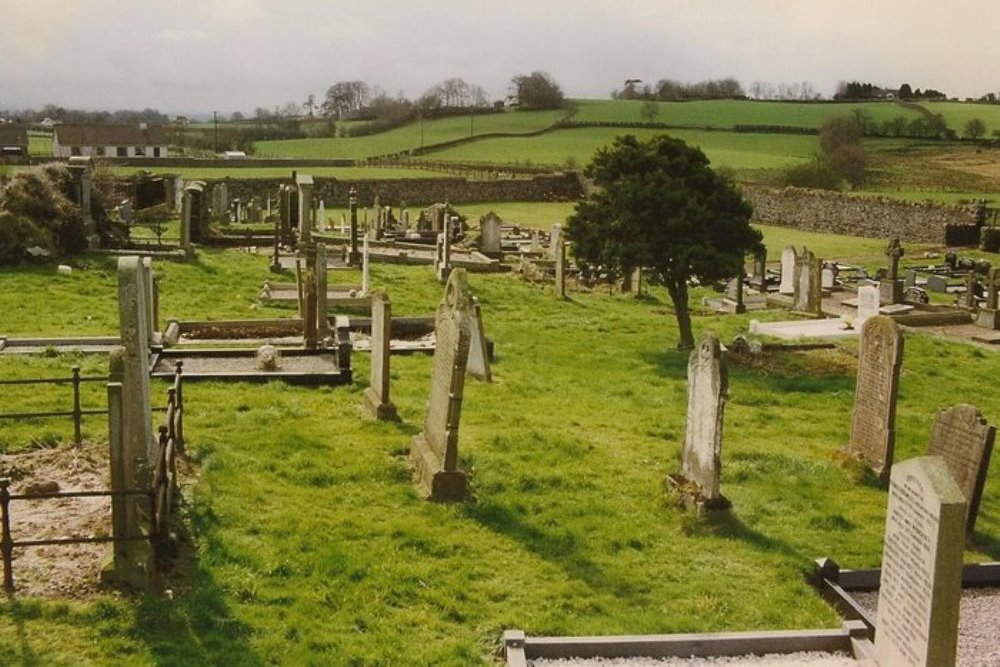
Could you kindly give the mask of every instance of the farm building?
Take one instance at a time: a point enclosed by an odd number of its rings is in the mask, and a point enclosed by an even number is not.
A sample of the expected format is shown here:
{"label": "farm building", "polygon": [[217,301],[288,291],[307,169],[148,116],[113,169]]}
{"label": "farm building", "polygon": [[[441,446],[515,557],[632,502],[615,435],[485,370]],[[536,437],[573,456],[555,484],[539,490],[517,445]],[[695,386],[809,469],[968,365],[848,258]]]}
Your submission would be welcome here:
{"label": "farm building", "polygon": [[54,128],[53,149],[54,155],[59,157],[82,156],[105,157],[149,157],[158,158],[167,156],[167,141],[162,126],[148,126],[144,123],[136,126],[130,125],[59,125]]}
{"label": "farm building", "polygon": [[0,157],[5,156],[26,156],[28,153],[28,137],[27,130],[24,126],[10,125],[0,125]]}

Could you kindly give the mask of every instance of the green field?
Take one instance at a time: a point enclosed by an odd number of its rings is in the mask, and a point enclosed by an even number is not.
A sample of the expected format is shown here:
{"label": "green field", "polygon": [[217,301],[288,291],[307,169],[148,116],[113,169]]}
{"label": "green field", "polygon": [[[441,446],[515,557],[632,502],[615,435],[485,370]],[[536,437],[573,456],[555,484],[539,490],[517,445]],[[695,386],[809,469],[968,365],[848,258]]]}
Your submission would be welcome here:
{"label": "green field", "polygon": [[29,130],[28,134],[29,146],[29,154],[33,156],[53,156],[53,135],[51,131]]}
{"label": "green field", "polygon": [[966,123],[973,118],[977,118],[983,121],[986,127],[986,138],[990,137],[993,132],[1000,130],[1000,104],[979,104],[952,102],[927,102],[922,104],[932,113],[940,113],[945,117],[948,127],[956,132],[960,137],[964,135],[964,128]]}
{"label": "green field", "polygon": [[130,175],[142,171],[158,174],[178,174],[187,180],[204,179],[217,179],[229,177],[236,179],[267,179],[290,178],[290,173],[294,169],[301,173],[307,173],[315,177],[323,177],[350,180],[424,178],[437,178],[450,177],[450,174],[416,168],[411,169],[382,167],[296,167],[292,165],[287,168],[273,167],[211,167],[207,168],[191,167],[111,167],[113,174]]}
{"label": "green field", "polygon": [[560,111],[514,111],[473,117],[463,116],[414,122],[385,132],[364,137],[344,138],[300,139],[258,142],[255,146],[258,155],[265,157],[344,158],[362,159],[367,157],[402,152],[426,145],[494,132],[525,133],[540,130],[552,124],[564,114]]}

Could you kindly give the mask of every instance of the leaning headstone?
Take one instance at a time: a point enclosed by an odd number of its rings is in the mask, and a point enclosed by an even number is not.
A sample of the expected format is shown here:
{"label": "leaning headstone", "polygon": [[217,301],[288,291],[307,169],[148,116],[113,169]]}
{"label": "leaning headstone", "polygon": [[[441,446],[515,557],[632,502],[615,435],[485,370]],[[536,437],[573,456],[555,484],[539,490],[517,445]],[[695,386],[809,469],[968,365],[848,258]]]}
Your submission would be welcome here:
{"label": "leaning headstone", "polygon": [[956,664],[964,544],[965,499],[942,458],[933,456],[911,459],[896,466],[891,475],[877,610],[875,645],[875,663],[881,666],[904,667],[919,666],[952,667]]}
{"label": "leaning headstone", "polygon": [[794,277],[797,254],[795,248],[789,245],[783,249],[781,257],[781,275],[779,287],[779,294],[790,295],[794,294],[794,289],[795,281]]}
{"label": "leaning headstone", "polygon": [[364,390],[365,404],[368,412],[378,420],[396,420],[398,416],[396,408],[389,398],[390,382],[389,368],[390,364],[391,322],[391,304],[387,294],[379,289],[372,296],[371,339],[371,359],[370,386]]}
{"label": "leaning headstone", "polygon": [[857,291],[857,320],[862,321],[879,314],[880,302],[880,292],[878,287],[874,285],[860,285]]}
{"label": "leaning headstone", "polygon": [[474,377],[485,382],[492,382],[492,378],[487,339],[485,334],[480,304],[477,297],[472,297],[472,315],[471,336],[469,352],[469,358],[467,364],[467,372]]}
{"label": "leaning headstone", "polygon": [[731,503],[720,494],[721,453],[724,413],[728,384],[728,376],[726,356],[717,338],[712,334],[705,334],[690,355],[687,372],[688,382],[688,408],[682,456],[682,477],[674,476],[670,480],[680,488],[685,500],[705,509],[727,509]]}
{"label": "leaning headstone", "polygon": [[851,425],[850,450],[857,455],[875,471],[881,479],[887,479],[893,462],[896,406],[900,370],[903,352],[903,337],[898,327],[889,317],[879,315],[867,319],[862,326],[859,345],[859,356],[855,398]]}
{"label": "leaning headstone", "polygon": [[996,433],[996,428],[988,423],[973,405],[961,404],[938,412],[934,421],[928,455],[942,457],[968,503],[968,515],[965,528],[970,535],[973,531],[985,483]]}
{"label": "leaning headstone", "polygon": [[444,298],[438,307],[435,322],[435,334],[436,338],[430,396],[423,432],[412,439],[410,454],[415,464],[418,484],[429,499],[453,501],[463,499],[468,492],[466,473],[458,468],[458,433],[467,363],[471,338],[471,317],[472,307],[464,268],[452,271],[447,284]]}

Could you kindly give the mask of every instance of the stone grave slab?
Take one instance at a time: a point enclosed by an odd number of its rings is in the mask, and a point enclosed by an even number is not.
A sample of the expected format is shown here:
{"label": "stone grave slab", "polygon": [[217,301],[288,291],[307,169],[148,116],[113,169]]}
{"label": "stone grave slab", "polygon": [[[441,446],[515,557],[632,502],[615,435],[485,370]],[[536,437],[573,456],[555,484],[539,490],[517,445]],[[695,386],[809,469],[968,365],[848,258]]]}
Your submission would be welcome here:
{"label": "stone grave slab", "polygon": [[905,314],[916,309],[914,306],[900,303],[896,303],[879,307],[879,312],[884,315],[888,316]]}
{"label": "stone grave slab", "polygon": [[895,437],[895,416],[899,377],[903,351],[903,339],[898,327],[890,318],[880,315],[866,320],[862,326],[860,336],[858,370],[849,449],[867,464],[883,479],[887,479],[892,465]]}
{"label": "stone grave slab", "polygon": [[955,666],[956,660],[966,507],[966,501],[942,457],[922,457],[900,463],[892,470],[890,482],[876,626],[875,657],[878,665],[900,667],[932,665],[936,667]]}
{"label": "stone grave slab", "polygon": [[975,524],[988,470],[996,432],[995,427],[987,423],[980,412],[972,405],[961,404],[938,412],[933,423],[931,439],[927,452],[929,456],[940,456],[945,462],[968,503],[967,532],[971,534]]}

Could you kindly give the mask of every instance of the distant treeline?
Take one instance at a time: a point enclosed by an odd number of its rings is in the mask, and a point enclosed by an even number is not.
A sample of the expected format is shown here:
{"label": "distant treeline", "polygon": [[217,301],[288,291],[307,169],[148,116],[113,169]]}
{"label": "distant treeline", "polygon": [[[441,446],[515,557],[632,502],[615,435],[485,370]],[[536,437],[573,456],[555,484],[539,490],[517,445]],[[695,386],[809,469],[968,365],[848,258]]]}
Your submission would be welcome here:
{"label": "distant treeline", "polygon": [[75,109],[69,109],[53,104],[47,104],[39,109],[14,109],[0,110],[0,117],[15,123],[29,125],[39,123],[46,119],[69,124],[137,124],[141,122],[152,124],[163,124],[169,122],[168,116],[154,109],[148,108],[141,110],[89,111]]}

